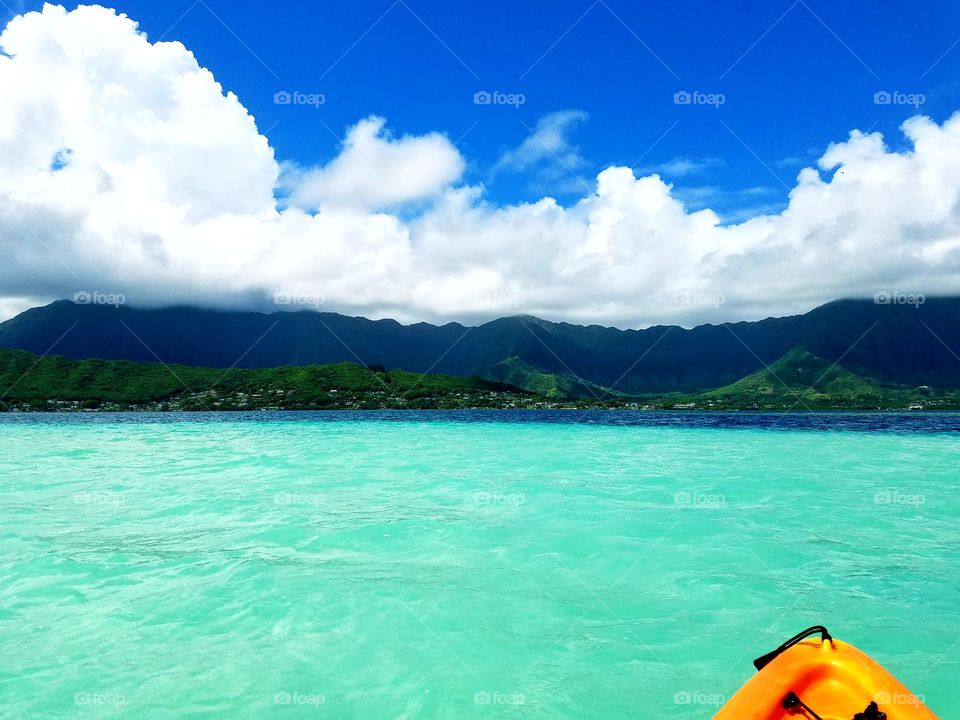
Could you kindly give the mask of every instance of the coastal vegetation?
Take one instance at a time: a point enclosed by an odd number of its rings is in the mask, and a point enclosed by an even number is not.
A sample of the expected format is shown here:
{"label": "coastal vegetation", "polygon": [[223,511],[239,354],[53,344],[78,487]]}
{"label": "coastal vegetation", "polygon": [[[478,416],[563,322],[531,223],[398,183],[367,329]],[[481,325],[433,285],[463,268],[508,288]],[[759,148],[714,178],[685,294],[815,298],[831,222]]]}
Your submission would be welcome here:
{"label": "coastal vegetation", "polygon": [[947,410],[960,408],[960,392],[923,386],[888,386],[864,378],[801,349],[794,349],[775,363],[732,384],[698,393],[674,393],[631,395],[583,381],[537,371],[518,360],[501,364],[496,378],[466,377],[412,372],[375,365],[344,363],[256,369],[244,368],[221,369],[116,360],[73,360],[57,356],[41,356],[21,350],[0,350],[0,411],[125,411],[417,409],[525,408],[529,409],[586,408],[652,410]]}

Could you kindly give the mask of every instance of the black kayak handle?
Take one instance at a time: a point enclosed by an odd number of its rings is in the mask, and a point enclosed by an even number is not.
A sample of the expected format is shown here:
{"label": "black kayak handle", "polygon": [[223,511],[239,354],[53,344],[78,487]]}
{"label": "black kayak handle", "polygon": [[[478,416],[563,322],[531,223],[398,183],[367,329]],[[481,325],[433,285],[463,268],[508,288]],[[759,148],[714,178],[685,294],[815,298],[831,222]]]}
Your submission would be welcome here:
{"label": "black kayak handle", "polygon": [[810,627],[794,636],[772,651],[761,656],[755,659],[753,663],[756,669],[760,670],[789,648],[798,643],[807,637],[815,634],[820,633],[823,641],[832,641],[833,639],[826,627],[821,625],[816,625]]}

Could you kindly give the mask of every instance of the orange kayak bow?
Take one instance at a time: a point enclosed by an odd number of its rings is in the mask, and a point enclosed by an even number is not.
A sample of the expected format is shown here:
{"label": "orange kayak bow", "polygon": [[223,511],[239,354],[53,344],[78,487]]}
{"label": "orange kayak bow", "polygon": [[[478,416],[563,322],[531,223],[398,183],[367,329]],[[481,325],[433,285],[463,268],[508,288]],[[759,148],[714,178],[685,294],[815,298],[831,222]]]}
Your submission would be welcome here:
{"label": "orange kayak bow", "polygon": [[[833,638],[824,626],[814,626],[793,637],[771,652],[753,661],[759,672],[745,684],[714,716],[714,720],[937,720],[937,716],[919,699],[879,664],[851,645]],[[810,637],[819,634],[820,638]]]}

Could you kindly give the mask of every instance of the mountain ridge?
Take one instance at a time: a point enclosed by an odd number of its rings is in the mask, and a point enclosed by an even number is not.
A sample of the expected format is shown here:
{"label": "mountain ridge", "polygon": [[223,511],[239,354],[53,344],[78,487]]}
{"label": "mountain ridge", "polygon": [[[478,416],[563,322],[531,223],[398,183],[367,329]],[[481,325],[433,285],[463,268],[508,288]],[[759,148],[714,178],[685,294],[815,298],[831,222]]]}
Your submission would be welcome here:
{"label": "mountain ridge", "polygon": [[630,394],[707,391],[734,383],[776,362],[797,346],[828,362],[835,362],[851,372],[882,384],[960,386],[960,334],[960,297],[929,298],[920,306],[879,305],[869,300],[837,300],[800,315],[687,327],[667,326],[625,330],[601,326],[558,323],[522,315],[507,316],[476,326],[420,323],[405,325],[390,319],[376,320],[308,310],[270,313],[205,309],[186,306],[151,309],[82,305],[63,300],[28,310],[0,325],[0,347],[81,359],[98,358],[212,367],[259,368],[349,362],[417,372],[503,380],[503,364],[514,357],[510,372],[527,369],[532,378],[524,389],[535,390],[547,375],[565,378],[561,384],[581,386],[581,394],[599,393],[601,389]]}

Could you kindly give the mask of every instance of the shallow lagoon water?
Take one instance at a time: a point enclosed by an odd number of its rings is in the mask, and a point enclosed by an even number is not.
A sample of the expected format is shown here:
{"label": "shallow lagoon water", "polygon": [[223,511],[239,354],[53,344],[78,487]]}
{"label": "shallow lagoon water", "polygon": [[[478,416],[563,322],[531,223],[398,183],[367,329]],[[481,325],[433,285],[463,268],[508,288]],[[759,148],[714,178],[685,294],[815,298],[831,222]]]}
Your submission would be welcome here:
{"label": "shallow lagoon water", "polygon": [[750,661],[801,628],[820,622],[876,657],[943,717],[960,716],[960,572],[959,417],[955,415],[753,415],[478,411],[474,413],[290,413],[158,415],[5,415],[0,422],[0,716],[18,718],[132,717],[313,718],[706,718],[754,672]]}

